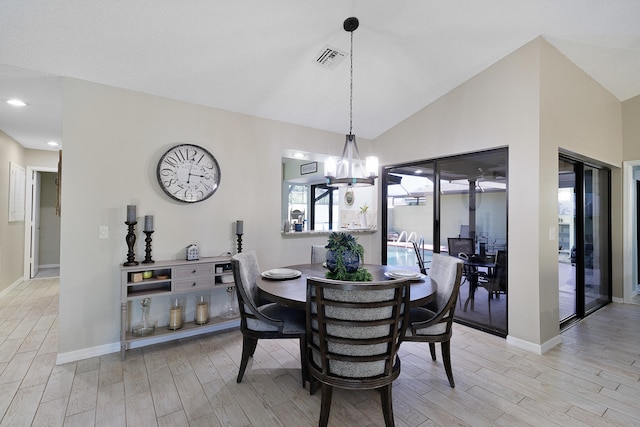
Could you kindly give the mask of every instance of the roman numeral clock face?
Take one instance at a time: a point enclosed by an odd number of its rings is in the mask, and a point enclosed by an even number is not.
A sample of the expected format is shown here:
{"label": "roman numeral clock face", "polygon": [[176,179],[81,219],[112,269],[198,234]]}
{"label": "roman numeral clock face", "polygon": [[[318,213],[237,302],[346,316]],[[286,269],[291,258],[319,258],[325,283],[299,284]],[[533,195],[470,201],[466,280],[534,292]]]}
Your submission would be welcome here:
{"label": "roman numeral clock face", "polygon": [[214,156],[208,151],[200,146],[189,144],[182,144],[170,148],[160,159],[157,166],[157,180],[165,193],[175,200],[186,203],[193,203],[203,201],[210,197],[217,190],[220,180],[220,168]]}

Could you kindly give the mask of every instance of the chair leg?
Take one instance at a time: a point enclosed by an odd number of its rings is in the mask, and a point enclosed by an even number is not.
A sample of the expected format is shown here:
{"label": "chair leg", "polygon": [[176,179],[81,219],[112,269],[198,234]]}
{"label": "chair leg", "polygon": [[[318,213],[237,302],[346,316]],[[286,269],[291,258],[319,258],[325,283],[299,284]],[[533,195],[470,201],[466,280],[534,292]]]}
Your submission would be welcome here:
{"label": "chair leg", "polygon": [[252,357],[257,345],[257,339],[254,339],[243,336],[243,346],[241,358],[241,362],[237,378],[237,383],[241,382],[247,366],[249,358]]}
{"label": "chair leg", "polygon": [[488,289],[488,307],[489,323],[492,324],[491,305],[491,300],[493,297],[493,293],[491,285]]}
{"label": "chair leg", "polygon": [[307,380],[310,380],[307,367],[308,366],[307,353],[307,348],[306,337],[302,336],[299,340],[300,344],[300,351],[301,367],[302,383],[302,387],[304,388]]}
{"label": "chair leg", "polygon": [[320,418],[318,426],[321,427],[325,427],[328,425],[328,421],[329,417],[332,398],[332,390],[333,390],[332,386],[322,383],[322,388],[321,411]]}
{"label": "chair leg", "polygon": [[455,388],[455,384],[453,376],[450,355],[450,341],[445,341],[441,343],[441,348],[443,360],[444,365],[447,377],[449,381],[451,388]]}
{"label": "chair leg", "polygon": [[431,356],[433,361],[437,360],[436,359],[436,356],[435,343],[429,343],[429,347]]}
{"label": "chair leg", "polygon": [[380,389],[381,399],[381,404],[385,421],[385,427],[393,427],[395,426],[394,422],[392,402],[392,384],[388,384]]}

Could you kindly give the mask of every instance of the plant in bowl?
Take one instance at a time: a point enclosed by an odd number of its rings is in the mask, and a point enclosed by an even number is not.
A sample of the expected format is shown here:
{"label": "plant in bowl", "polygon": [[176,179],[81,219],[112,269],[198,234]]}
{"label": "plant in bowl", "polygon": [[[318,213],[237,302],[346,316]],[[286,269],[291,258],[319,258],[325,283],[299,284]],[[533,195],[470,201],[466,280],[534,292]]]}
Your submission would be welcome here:
{"label": "plant in bowl", "polygon": [[328,243],[325,247],[328,249],[327,254],[327,266],[329,270],[326,275],[327,278],[335,280],[352,281],[370,281],[373,279],[371,274],[365,269],[360,267],[360,261],[364,259],[364,249],[362,245],[357,242],[356,238],[349,234],[341,232],[332,232],[329,236]]}

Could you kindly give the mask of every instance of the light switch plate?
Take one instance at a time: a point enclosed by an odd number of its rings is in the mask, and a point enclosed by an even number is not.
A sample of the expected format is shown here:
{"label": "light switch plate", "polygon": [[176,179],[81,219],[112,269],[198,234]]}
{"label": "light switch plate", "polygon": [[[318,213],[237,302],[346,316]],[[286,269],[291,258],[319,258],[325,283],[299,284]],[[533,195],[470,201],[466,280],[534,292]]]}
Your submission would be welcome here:
{"label": "light switch plate", "polygon": [[99,238],[105,239],[108,238],[108,226],[99,226]]}

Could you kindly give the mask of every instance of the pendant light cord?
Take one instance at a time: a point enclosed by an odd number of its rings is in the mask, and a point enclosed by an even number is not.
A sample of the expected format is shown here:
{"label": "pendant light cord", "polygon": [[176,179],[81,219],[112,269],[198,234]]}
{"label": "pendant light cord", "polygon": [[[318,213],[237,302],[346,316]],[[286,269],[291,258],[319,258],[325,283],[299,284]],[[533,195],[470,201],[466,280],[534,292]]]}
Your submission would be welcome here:
{"label": "pendant light cord", "polygon": [[351,36],[350,57],[350,116],[349,131],[349,135],[352,135],[353,110],[353,31],[350,31]]}

